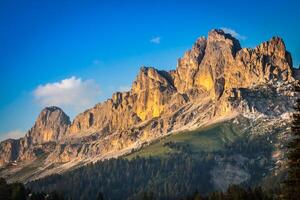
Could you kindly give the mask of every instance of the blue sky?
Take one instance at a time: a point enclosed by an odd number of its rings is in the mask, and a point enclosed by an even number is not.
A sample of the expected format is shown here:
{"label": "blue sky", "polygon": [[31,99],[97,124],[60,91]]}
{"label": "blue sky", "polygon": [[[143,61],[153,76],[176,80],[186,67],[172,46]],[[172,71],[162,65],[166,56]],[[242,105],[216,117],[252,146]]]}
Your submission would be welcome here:
{"label": "blue sky", "polygon": [[125,1],[76,1],[53,0],[49,1],[1,0],[0,5],[0,82],[1,86],[0,107],[0,139],[11,137],[18,137],[31,127],[40,110],[47,105],[56,104],[63,108],[71,117],[89,107],[108,98],[115,91],[128,89],[135,78],[140,66],[145,65],[167,70],[176,68],[176,61],[193,43],[200,36],[206,36],[208,31],[214,28],[225,28],[233,30],[239,35],[243,47],[253,47],[275,35],[282,37],[288,49],[292,54],[295,66],[300,65],[300,11],[300,3],[296,1],[252,1],[248,3],[244,1],[186,1]]}

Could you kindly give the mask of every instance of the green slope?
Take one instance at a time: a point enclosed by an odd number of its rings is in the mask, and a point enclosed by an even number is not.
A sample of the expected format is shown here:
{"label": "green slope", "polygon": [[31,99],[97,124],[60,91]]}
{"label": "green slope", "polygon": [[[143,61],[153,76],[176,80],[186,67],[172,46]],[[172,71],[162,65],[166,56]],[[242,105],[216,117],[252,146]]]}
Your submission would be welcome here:
{"label": "green slope", "polygon": [[137,156],[142,157],[156,156],[160,157],[167,156],[171,153],[174,153],[180,151],[188,151],[192,153],[206,152],[210,152],[220,150],[225,147],[226,144],[230,144],[243,134],[243,125],[247,124],[247,120],[239,118],[238,123],[234,123],[233,120],[216,124],[203,128],[193,131],[183,131],[163,138],[141,149],[126,156],[126,158],[131,159]]}

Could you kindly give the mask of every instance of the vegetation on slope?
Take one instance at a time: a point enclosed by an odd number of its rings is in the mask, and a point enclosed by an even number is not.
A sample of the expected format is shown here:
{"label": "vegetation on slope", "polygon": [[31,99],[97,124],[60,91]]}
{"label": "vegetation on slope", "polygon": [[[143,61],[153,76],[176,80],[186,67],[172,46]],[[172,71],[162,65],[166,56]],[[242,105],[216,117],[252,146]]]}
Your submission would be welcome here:
{"label": "vegetation on slope", "polygon": [[[155,156],[162,157],[167,156],[173,153],[185,151],[190,151],[190,153],[212,152],[221,150],[225,148],[225,146],[231,144],[241,136],[243,136],[244,130],[242,129],[240,124],[233,123],[232,119],[231,121],[214,124],[207,127],[202,128],[192,131],[182,131],[182,132],[170,135],[152,143],[152,144],[141,149],[124,157],[131,159],[138,156],[143,157]],[[242,121],[239,123],[248,123],[246,119],[239,119]],[[242,125],[245,126],[245,124]]]}
{"label": "vegetation on slope", "polygon": [[[249,178],[241,183],[245,187],[258,185],[263,178],[263,174],[267,174],[271,164],[271,154],[273,146],[268,141],[265,135],[253,137],[245,135],[242,137],[238,137],[243,132],[237,132],[235,127],[239,125],[228,122],[211,127],[200,132],[195,132],[179,135],[170,136],[154,144],[158,151],[153,151],[153,145],[138,152],[123,158],[100,161],[61,175],[53,175],[27,184],[27,186],[37,192],[42,191],[50,192],[55,191],[65,194],[67,198],[71,198],[75,200],[88,199],[97,199],[100,193],[104,199],[142,199],[146,194],[150,194],[157,199],[179,199],[191,195],[198,190],[200,194],[205,195],[216,190],[212,178],[219,178],[223,179],[225,177],[212,177],[212,173],[213,169],[223,167],[229,165],[233,166],[237,165],[249,174]],[[171,149],[168,153],[163,152],[162,149]],[[145,153],[151,151],[156,153],[151,155]],[[213,140],[219,141],[215,143],[208,143]],[[245,160],[241,165],[239,159]],[[206,138],[206,143],[200,141]],[[213,148],[206,148],[212,144]],[[268,159],[260,159],[264,157]]]}
{"label": "vegetation on slope", "polygon": [[[281,197],[282,199],[289,200],[296,200],[300,198],[300,99],[297,99],[296,106],[296,111],[293,115],[293,122],[291,130],[292,134],[291,136],[292,136],[290,141],[288,145],[289,150],[288,153],[288,168],[289,166],[287,177],[284,183],[283,191]],[[300,87],[298,84],[295,88],[296,92],[300,93]]]}
{"label": "vegetation on slope", "polygon": [[5,179],[1,178],[0,179],[0,199],[3,200],[62,200],[64,199],[62,196],[55,192],[48,193],[48,194],[41,192],[42,193],[39,192],[37,193],[25,188],[23,184],[19,183],[16,183],[8,184]]}

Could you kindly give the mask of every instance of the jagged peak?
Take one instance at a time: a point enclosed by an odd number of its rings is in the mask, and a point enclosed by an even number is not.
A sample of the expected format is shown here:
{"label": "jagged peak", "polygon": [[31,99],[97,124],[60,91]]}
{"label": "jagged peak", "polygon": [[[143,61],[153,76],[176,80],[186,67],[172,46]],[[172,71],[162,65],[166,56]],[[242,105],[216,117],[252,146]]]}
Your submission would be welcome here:
{"label": "jagged peak", "polygon": [[[194,44],[190,50],[186,51],[182,59],[194,59],[198,61],[199,62],[201,61],[204,55],[207,42],[207,40],[203,35],[196,40]],[[181,58],[180,59],[179,57],[178,62],[180,62]]]}
{"label": "jagged peak", "polygon": [[270,55],[278,56],[281,58],[286,58],[286,55],[289,53],[286,51],[286,47],[284,41],[281,37],[277,36],[273,36],[270,40],[263,42],[254,49],[265,54]]}
{"label": "jagged peak", "polygon": [[65,112],[59,107],[55,106],[48,106],[50,107],[45,107],[41,112],[41,113],[44,112],[51,112],[49,113],[57,111],[61,112]]}
{"label": "jagged peak", "polygon": [[159,70],[154,67],[150,66],[141,66],[139,71],[138,76],[142,74],[148,75],[146,74],[151,73],[155,71],[157,71]]}
{"label": "jagged peak", "polygon": [[[61,108],[54,106],[43,108],[35,124],[25,137],[26,143],[35,145],[56,141],[59,145],[66,141],[72,143],[77,141],[85,145],[84,141],[94,141],[94,135],[104,136],[103,142],[96,145],[92,142],[90,143],[98,149],[81,148],[77,149],[78,145],[70,146],[62,150],[59,154],[66,157],[63,159],[72,159],[78,156],[86,156],[104,154],[113,150],[127,147],[134,138],[152,137],[152,133],[159,135],[175,130],[180,126],[191,125],[186,123],[200,122],[217,115],[223,116],[231,112],[231,107],[227,100],[233,88],[251,88],[256,84],[267,83],[271,80],[289,80],[289,70],[286,60],[280,58],[273,52],[283,52],[287,56],[283,40],[278,37],[274,37],[269,41],[263,43],[256,49],[242,49],[236,57],[231,56],[240,48],[239,40],[219,29],[215,29],[209,32],[207,39],[203,37],[198,38],[192,47],[180,61],[176,71],[167,72],[150,67],[142,66],[130,91],[126,92],[116,92],[111,98],[80,114],[76,117],[71,125],[68,117]],[[83,139],[72,140],[75,133]],[[218,108],[207,106],[208,104],[217,106]],[[203,117],[197,114],[204,112]],[[69,153],[70,148],[74,153]],[[294,74],[299,73],[295,69]],[[89,133],[92,137],[86,137]],[[197,115],[202,118],[196,119]],[[141,133],[145,135],[136,135]]]}
{"label": "jagged peak", "polygon": [[213,30],[209,31],[208,35],[208,39],[222,39],[222,40],[224,39],[237,40],[236,38],[229,33],[226,33],[224,30],[220,29],[211,29]]}
{"label": "jagged peak", "polygon": [[268,42],[275,45],[279,48],[283,50],[286,50],[285,43],[283,39],[281,37],[277,36],[273,36]]}
{"label": "jagged peak", "polygon": [[195,42],[193,46],[193,49],[203,49],[203,46],[205,48],[207,41],[206,37],[204,36],[200,36]]}
{"label": "jagged peak", "polygon": [[55,141],[62,137],[66,132],[67,127],[71,124],[71,122],[69,116],[65,114],[65,113],[61,108],[54,106],[49,106],[51,107],[46,107],[42,110],[37,118],[33,127],[28,131],[27,136],[27,137],[31,139],[32,143],[34,144],[38,143],[39,144],[50,141]]}
{"label": "jagged peak", "polygon": [[134,81],[132,89],[134,90],[135,86],[140,84],[144,84],[142,83],[147,80],[154,82],[157,82],[164,85],[173,85],[172,83],[172,79],[170,75],[167,71],[161,70],[159,70],[153,67],[149,67],[143,66],[140,69],[140,70],[135,81]]}
{"label": "jagged peak", "polygon": [[228,45],[229,48],[231,48],[232,54],[235,56],[237,52],[241,49],[241,46],[239,40],[238,40],[230,34],[225,32],[221,29],[212,29],[208,34],[208,43],[221,42],[223,42]]}
{"label": "jagged peak", "polygon": [[48,106],[50,107],[45,107],[40,113],[38,117],[36,122],[39,122],[37,121],[42,120],[43,123],[46,123],[50,116],[54,114],[55,112],[55,115],[60,116],[64,119],[66,124],[70,124],[71,123],[70,120],[69,116],[60,108],[56,106]]}

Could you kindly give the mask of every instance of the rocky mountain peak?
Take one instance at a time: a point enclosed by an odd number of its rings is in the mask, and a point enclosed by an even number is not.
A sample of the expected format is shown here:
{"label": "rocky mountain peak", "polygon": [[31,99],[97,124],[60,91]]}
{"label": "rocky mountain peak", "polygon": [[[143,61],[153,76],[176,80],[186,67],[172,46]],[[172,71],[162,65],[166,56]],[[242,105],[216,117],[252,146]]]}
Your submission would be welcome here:
{"label": "rocky mountain peak", "polygon": [[146,67],[144,66],[140,68],[140,71],[136,79],[137,80],[133,82],[132,89],[133,93],[138,93],[143,90],[160,87],[165,87],[163,88],[171,87],[172,85],[170,78],[167,72],[161,71],[158,70],[152,67]]}
{"label": "rocky mountain peak", "polygon": [[208,38],[206,39],[203,37],[199,38],[190,50],[185,53],[183,57],[178,60],[178,65],[176,71],[171,72],[177,90],[181,93],[185,93],[196,88],[197,90],[201,89],[208,92],[212,98],[219,98],[226,89],[242,87],[249,87],[258,84],[272,82],[278,82],[292,81],[292,59],[290,53],[286,50],[285,45],[282,39],[278,37],[274,37],[270,40],[263,43],[253,49],[246,48],[242,49],[238,40],[231,35],[219,29],[214,29],[208,33]]}
{"label": "rocky mountain peak", "polygon": [[172,71],[171,74],[173,78],[175,86],[180,93],[184,93],[190,89],[194,87],[194,78],[199,69],[199,66],[205,54],[205,51],[207,43],[207,39],[205,37],[201,37],[196,40],[196,41],[192,47],[191,50],[186,51],[183,57],[178,59],[176,71]]}
{"label": "rocky mountain peak", "polygon": [[[203,37],[198,38],[190,50],[186,51],[178,61],[177,68],[171,71],[158,70],[152,67],[141,67],[130,91],[126,92],[116,92],[111,98],[76,116],[71,124],[68,116],[59,107],[48,107],[42,110],[34,125],[28,132],[24,139],[7,141],[0,144],[0,166],[14,160],[33,160],[36,156],[35,152],[40,152],[40,146],[49,146],[42,148],[43,152],[52,154],[46,160],[50,163],[71,161],[80,158],[89,159],[94,157],[109,156],[109,153],[137,147],[144,142],[148,142],[175,131],[197,127],[220,117],[226,117],[234,112],[250,112],[274,113],[273,110],[281,114],[288,109],[279,106],[285,103],[289,97],[279,95],[274,88],[290,84],[300,74],[299,70],[292,70],[292,59],[282,39],[278,37],[274,37],[270,40],[259,45],[255,48],[241,48],[239,41],[222,30],[216,29],[209,32],[207,39]],[[274,89],[262,93],[264,87],[270,87]],[[267,98],[265,101],[260,98]],[[254,104],[259,101],[259,105]]]}
{"label": "rocky mountain peak", "polygon": [[135,96],[135,106],[134,104],[135,111],[142,121],[143,120],[154,117],[158,117],[162,113],[164,109],[164,105],[170,97],[176,90],[173,85],[173,81],[169,73],[165,71],[159,71],[152,67],[142,67],[137,77],[136,81],[133,82],[132,88],[132,92]]}
{"label": "rocky mountain peak", "polygon": [[[236,57],[236,65],[238,66],[239,70],[240,77],[244,77],[242,85],[244,87],[248,87],[256,84],[273,82],[271,83],[282,82],[290,82],[294,80],[292,73],[292,59],[290,53],[286,49],[284,42],[281,38],[277,37],[273,37],[268,41],[262,43],[254,49],[245,48],[239,51]],[[233,79],[239,79],[235,75]]]}
{"label": "rocky mountain peak", "polygon": [[47,107],[43,109],[36,120],[35,124],[34,125],[29,131],[27,135],[28,138],[30,138],[32,143],[35,144],[40,144],[51,141],[56,141],[62,137],[71,123],[69,117],[64,113],[62,109],[54,106],[50,106],[52,107]]}
{"label": "rocky mountain peak", "polygon": [[[212,29],[208,34],[208,44],[213,45],[214,48],[218,47],[222,47],[223,51],[225,48],[229,48],[230,49],[232,54],[235,55],[241,48],[239,41],[230,34],[229,33],[225,33],[222,29]],[[215,45],[216,44],[218,45]]]}
{"label": "rocky mountain peak", "polygon": [[264,42],[257,47],[256,49],[257,51],[262,53],[266,55],[272,56],[276,56],[276,57],[284,59],[286,54],[286,49],[285,44],[282,38],[278,37],[279,36],[274,36],[268,41]]}

